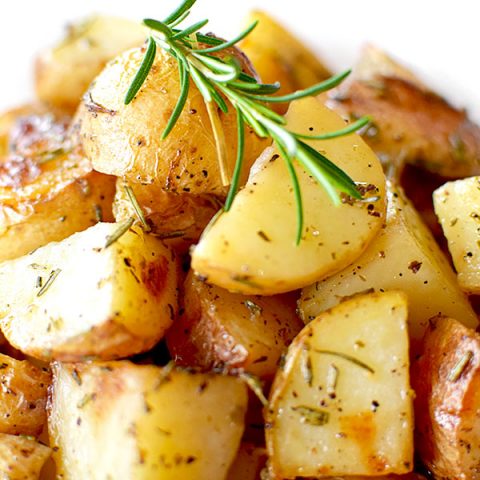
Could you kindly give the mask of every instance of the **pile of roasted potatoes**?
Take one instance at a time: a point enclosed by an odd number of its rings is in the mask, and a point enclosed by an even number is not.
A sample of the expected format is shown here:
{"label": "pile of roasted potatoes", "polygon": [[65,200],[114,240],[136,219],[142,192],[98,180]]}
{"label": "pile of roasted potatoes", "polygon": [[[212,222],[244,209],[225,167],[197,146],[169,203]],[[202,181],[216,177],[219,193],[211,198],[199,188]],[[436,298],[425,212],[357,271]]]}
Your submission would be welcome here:
{"label": "pile of roasted potatoes", "polygon": [[[0,480],[278,480],[331,477],[433,479],[480,479],[480,339],[475,299],[480,287],[480,128],[381,50],[367,45],[349,78],[327,94],[276,106],[292,131],[315,134],[336,130],[366,114],[373,120],[357,134],[309,142],[363,186],[363,201],[344,196],[338,207],[309,175],[296,166],[303,199],[305,226],[300,244],[295,245],[296,211],[288,170],[271,143],[246,130],[242,186],[229,211],[220,213],[229,187],[222,182],[212,130],[203,98],[193,85],[175,129],[164,141],[160,138],[180,93],[176,61],[158,50],[150,76],[132,103],[122,101],[144,57],[146,31],[136,23],[117,18],[96,17],[70,27],[62,42],[38,55],[35,68],[36,101],[0,115]],[[260,20],[257,28],[234,51],[245,70],[269,83],[281,80],[283,95],[326,79],[330,72],[312,52],[268,15],[255,11],[247,21]],[[232,169],[236,158],[236,121],[233,110],[219,114],[228,146],[226,157]]]}

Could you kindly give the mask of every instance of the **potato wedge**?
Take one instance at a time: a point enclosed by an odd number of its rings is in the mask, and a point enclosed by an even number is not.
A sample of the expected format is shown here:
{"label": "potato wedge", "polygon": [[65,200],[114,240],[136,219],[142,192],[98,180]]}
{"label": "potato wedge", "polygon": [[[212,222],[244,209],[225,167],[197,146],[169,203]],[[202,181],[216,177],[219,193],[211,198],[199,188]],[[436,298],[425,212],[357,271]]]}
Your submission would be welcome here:
{"label": "potato wedge", "polygon": [[406,163],[416,164],[429,171],[450,178],[457,178],[480,173],[480,128],[469,119],[465,110],[456,109],[445,100],[422,85],[413,74],[376,49],[372,47],[365,49],[358,70],[349,82],[344,83],[328,95],[327,106],[348,118],[357,118],[367,114],[373,117],[374,123],[366,132],[364,139],[384,162],[399,169]]}
{"label": "potato wedge", "polygon": [[60,241],[74,233],[86,229],[101,220],[113,221],[112,205],[115,188],[115,178],[93,171],[91,164],[86,158],[64,153],[42,165],[28,158],[11,158],[0,165],[0,261],[9,260],[25,254],[52,241]]}
{"label": "potato wedge", "polygon": [[480,247],[478,240],[480,229],[480,177],[472,177],[453,182],[449,182],[435,191],[433,196],[435,211],[442,227],[444,234],[448,241],[448,245],[458,276],[458,281],[462,289],[468,293],[475,294],[480,294]]}
{"label": "potato wedge", "polygon": [[[227,289],[245,294],[269,295],[293,290],[330,275],[343,268],[361,254],[380,229],[383,222],[385,203],[385,179],[380,162],[357,134],[331,140],[309,142],[350,175],[355,181],[366,182],[379,198],[375,203],[347,201],[336,207],[324,190],[300,166],[296,167],[302,193],[305,223],[302,239],[299,245],[295,244],[297,221],[295,203],[288,169],[274,149],[267,149],[255,165],[247,186],[237,194],[230,211],[222,214],[203,236],[192,253],[192,268],[199,274],[207,278],[209,282]],[[292,103],[287,117],[288,126],[292,131],[308,133],[312,127],[314,134],[336,130],[345,126],[343,121],[313,97]]]}
{"label": "potato wedge", "polygon": [[480,335],[453,319],[439,316],[433,319],[424,337],[422,356],[412,366],[412,383],[416,393],[415,407],[416,429],[416,445],[421,459],[436,479],[449,479],[456,478],[470,480],[479,478],[478,466],[480,462],[480,421],[478,414],[480,407]]}
{"label": "potato wedge", "polygon": [[[204,99],[193,82],[183,111],[171,133],[163,140],[162,135],[180,94],[177,61],[162,50],[158,49],[151,73],[135,98],[128,106],[124,104],[125,96],[144,57],[144,50],[137,48],[126,52],[110,63],[96,79],[84,101],[77,117],[80,127],[80,133],[86,153],[98,171],[126,178],[131,183],[155,184],[165,191],[173,193],[210,194],[226,195],[228,188],[222,181],[214,137]],[[227,114],[219,113],[225,137],[227,177],[231,178],[236,158],[236,146],[237,130],[235,109],[231,108]],[[268,144],[269,140],[261,139],[250,129],[246,129],[243,172],[241,182],[245,182],[251,165]],[[249,71],[244,58],[235,50],[229,50]]]}
{"label": "potato wedge", "polygon": [[259,377],[268,378],[273,377],[278,367],[278,362],[283,352],[304,325],[296,314],[295,295],[286,295],[267,297],[238,295],[201,281],[190,273],[185,280],[182,313],[167,334],[167,343],[171,354],[179,365],[198,366],[209,369],[220,367],[231,369],[242,369]]}
{"label": "potato wedge", "polygon": [[0,264],[0,328],[9,342],[24,353],[43,360],[58,359],[74,360],[92,356],[107,359],[129,356],[152,348],[162,337],[171,324],[176,311],[177,267],[174,254],[159,240],[145,234],[138,228],[130,229],[107,248],[105,243],[117,235],[119,225],[100,223],[85,231],[74,235],[59,243],[52,243],[26,256]]}
{"label": "potato wedge", "polygon": [[116,221],[122,222],[136,216],[135,209],[127,193],[126,187],[130,188],[140,207],[147,223],[151,229],[151,233],[163,239],[167,244],[186,252],[190,246],[197,241],[207,224],[223,204],[220,199],[213,195],[193,195],[189,193],[178,194],[166,192],[156,184],[144,185],[131,183],[127,184],[123,179],[118,179],[113,210]]}
{"label": "potato wedge", "polygon": [[145,480],[221,480],[225,478],[239,446],[244,426],[244,416],[247,404],[246,386],[236,378],[212,374],[200,374],[168,368],[135,365],[129,362],[94,364],[53,364],[54,379],[49,424],[50,439],[55,451],[54,456],[60,478],[75,480],[103,480],[107,478]]}
{"label": "potato wedge", "polygon": [[413,394],[410,389],[407,323],[407,300],[404,294],[392,291],[381,294],[371,294],[354,298],[322,314],[306,326],[290,346],[285,365],[278,373],[272,387],[266,421],[271,426],[266,432],[270,466],[277,478],[295,479],[299,476],[382,475],[391,473],[404,474],[413,469]]}
{"label": "potato wedge", "polygon": [[17,436],[0,433],[0,478],[3,480],[38,480],[43,466],[51,454],[51,448],[39,443],[33,439],[25,436]]}
{"label": "potato wedge", "polygon": [[35,71],[35,85],[38,98],[47,103],[73,112],[80,102],[83,95],[92,81],[101,71],[107,62],[117,55],[130,48],[141,45],[146,37],[146,31],[139,23],[120,18],[104,16],[96,16],[68,26],[66,37],[53,47],[41,53],[36,60]]}
{"label": "potato wedge", "polygon": [[466,325],[475,328],[478,323],[477,317],[463,292],[459,288],[453,270],[431,235],[410,203],[399,188],[389,183],[387,218],[386,226],[362,256],[344,270],[303,290],[299,303],[299,310],[304,321],[310,321],[323,311],[337,304],[344,298],[371,289],[380,291],[394,289],[402,290],[407,294],[409,302],[409,328],[412,355],[418,354],[419,344],[428,325],[428,319],[440,313],[457,317]]}
{"label": "potato wedge", "polygon": [[45,369],[40,369],[29,362],[16,360],[4,354],[0,354],[0,383],[2,387],[0,391],[0,433],[16,435],[39,435],[46,422],[46,412],[47,390],[51,380],[50,373]]}
{"label": "potato wedge", "polygon": [[[283,26],[267,13],[260,11],[252,11],[245,21],[245,25],[250,25],[257,21],[259,25],[238,45],[254,65],[263,83],[272,84],[279,81],[281,87],[278,93],[282,95],[306,88],[322,81],[331,75],[329,70],[311,50]],[[288,104],[272,104],[273,108],[280,113],[284,113],[288,109]]]}

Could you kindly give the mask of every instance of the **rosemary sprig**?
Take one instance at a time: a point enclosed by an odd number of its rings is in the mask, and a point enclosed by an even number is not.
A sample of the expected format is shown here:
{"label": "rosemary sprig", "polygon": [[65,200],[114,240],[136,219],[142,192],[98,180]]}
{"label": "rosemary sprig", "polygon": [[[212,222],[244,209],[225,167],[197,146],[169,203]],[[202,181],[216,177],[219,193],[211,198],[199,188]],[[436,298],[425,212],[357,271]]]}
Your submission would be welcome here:
{"label": "rosemary sprig", "polygon": [[[366,116],[342,129],[318,135],[308,135],[292,132],[285,127],[286,120],[268,107],[269,103],[288,102],[319,94],[336,86],[348,76],[349,70],[311,87],[287,95],[272,96],[280,87],[279,83],[263,84],[241,70],[239,62],[229,55],[219,58],[212,54],[222,52],[244,39],[256,26],[255,22],[229,42],[198,32],[209,22],[205,20],[182,29],[178,27],[188,16],[197,0],[185,0],[163,21],[146,19],[142,22],[153,31],[149,38],[144,58],[129,88],[124,100],[125,105],[131,103],[139,92],[149,74],[154,62],[157,47],[161,48],[178,62],[180,85],[180,96],[162,135],[163,139],[171,132],[183,110],[193,81],[201,93],[206,105],[216,144],[218,160],[223,184],[230,187],[223,210],[228,211],[238,190],[244,152],[244,126],[249,125],[259,137],[271,138],[287,167],[291,178],[297,213],[297,225],[296,244],[300,243],[304,224],[303,207],[300,186],[294,164],[295,160],[322,186],[335,204],[341,204],[341,194],[360,200],[362,196],[353,180],[327,158],[304,142],[304,140],[326,140],[350,134],[363,127],[370,121]],[[237,113],[237,153],[235,167],[232,173],[228,171],[226,159],[226,142],[221,122],[217,112],[217,107],[226,114],[231,106]]]}

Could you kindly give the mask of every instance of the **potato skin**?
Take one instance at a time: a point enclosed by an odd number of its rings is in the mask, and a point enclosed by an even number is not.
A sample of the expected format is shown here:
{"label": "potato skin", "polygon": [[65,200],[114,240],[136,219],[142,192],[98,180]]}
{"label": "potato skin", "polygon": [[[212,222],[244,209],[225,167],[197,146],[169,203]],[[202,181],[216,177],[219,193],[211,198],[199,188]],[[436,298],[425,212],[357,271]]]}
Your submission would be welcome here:
{"label": "potato skin", "polygon": [[[128,105],[124,104],[125,95],[143,59],[144,49],[137,48],[127,51],[110,63],[96,79],[85,98],[78,116],[81,137],[87,156],[91,159],[96,170],[121,177],[133,183],[156,184],[166,192],[179,193],[226,195],[227,188],[221,181],[214,138],[204,100],[199,91],[192,82],[185,107],[173,131],[162,141],[162,135],[180,93],[177,62],[158,48],[157,55],[150,73],[135,99]],[[226,140],[228,171],[232,174],[236,155],[236,114],[231,105],[228,114],[219,113]],[[245,182],[250,166],[269,142],[258,138],[254,132],[246,128],[244,167],[241,181]]]}
{"label": "potato skin", "polygon": [[439,316],[432,319],[423,341],[423,354],[412,366],[412,384],[415,391],[416,445],[421,459],[437,479],[450,479],[455,478],[471,480],[480,478],[479,466],[480,462],[480,421],[478,417],[478,411],[480,407],[480,336],[457,321],[447,317]]}
{"label": "potato skin", "polygon": [[142,44],[146,35],[145,30],[138,23],[119,18],[103,16],[97,16],[69,25],[65,38],[53,47],[42,52],[37,58],[35,64],[35,85],[38,98],[52,106],[59,107],[71,112],[75,111],[90,83],[110,59],[127,49]]}
{"label": "potato skin", "polygon": [[272,378],[278,367],[278,362],[283,352],[303,326],[295,311],[295,295],[280,295],[268,297],[239,295],[206,283],[200,280],[190,272],[184,284],[183,306],[182,313],[167,334],[167,342],[170,352],[178,364],[188,366],[198,366],[206,369],[225,368],[229,370],[243,369],[247,372],[263,378]]}
{"label": "potato skin", "polygon": [[114,216],[117,222],[123,222],[129,218],[137,216],[131,201],[127,195],[126,186],[130,187],[153,234],[163,239],[165,243],[183,252],[188,252],[189,247],[198,240],[206,226],[222,205],[222,199],[214,195],[195,195],[188,193],[179,194],[166,192],[156,184],[147,185],[128,183],[121,179],[117,179],[116,192],[113,207]]}
{"label": "potato skin", "polygon": [[[480,170],[480,128],[469,119],[465,110],[457,110],[444,99],[426,88],[409,72],[394,63],[391,59],[379,58],[367,65],[367,60],[362,59],[363,64],[354,77],[329,93],[327,103],[329,107],[348,118],[357,118],[363,115],[370,115],[375,121],[364,135],[364,139],[385,163],[393,165],[400,170],[405,163],[413,163],[433,173],[449,178],[457,178],[478,174]],[[373,55],[367,51],[365,55]]]}
{"label": "potato skin", "polygon": [[6,355],[0,354],[0,382],[2,386],[0,393],[0,433],[16,435],[36,435],[40,434],[46,421],[47,389],[50,383],[51,378],[48,370],[39,368],[27,361],[16,360]]}

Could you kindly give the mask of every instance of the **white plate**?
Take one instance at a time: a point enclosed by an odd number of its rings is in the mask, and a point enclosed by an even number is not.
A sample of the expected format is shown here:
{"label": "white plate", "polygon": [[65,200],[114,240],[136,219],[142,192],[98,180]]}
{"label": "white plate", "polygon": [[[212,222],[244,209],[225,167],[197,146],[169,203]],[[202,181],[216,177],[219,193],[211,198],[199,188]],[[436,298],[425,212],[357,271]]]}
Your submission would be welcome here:
{"label": "white plate", "polygon": [[[457,0],[453,2],[442,0],[405,0],[401,1],[363,0],[198,0],[196,18],[210,18],[210,29],[222,35],[231,35],[239,30],[243,18],[251,8],[260,8],[270,12],[280,19],[309,44],[334,69],[346,68],[353,64],[363,43],[370,42],[385,49],[411,67],[426,81],[455,104],[467,108],[476,120],[480,122],[480,56],[477,51],[480,41],[477,2],[470,0]],[[68,1],[48,0],[18,0],[4,4],[0,19],[0,51],[2,62],[0,85],[0,110],[32,98],[32,63],[35,53],[44,46],[51,44],[61,36],[63,27],[68,21],[97,12],[126,16],[136,19],[145,17],[160,17],[177,5],[177,0],[119,0],[115,1],[95,0]]]}

